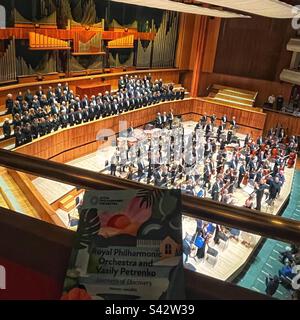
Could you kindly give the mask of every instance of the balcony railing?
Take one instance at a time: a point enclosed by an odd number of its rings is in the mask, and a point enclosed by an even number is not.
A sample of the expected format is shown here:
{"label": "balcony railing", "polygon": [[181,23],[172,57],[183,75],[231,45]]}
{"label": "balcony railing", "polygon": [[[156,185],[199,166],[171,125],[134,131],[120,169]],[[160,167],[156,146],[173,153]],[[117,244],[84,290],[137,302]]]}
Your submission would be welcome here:
{"label": "balcony railing", "polygon": [[[267,237],[291,243],[300,243],[300,222],[294,221],[277,216],[270,215],[228,205],[220,205],[213,201],[182,195],[182,208],[184,213],[194,218],[201,219]],[[141,188],[140,184],[132,181],[121,179],[58,163],[0,149],[0,166],[61,182],[88,189],[120,189]],[[237,286],[233,284],[214,279],[207,276],[186,270],[186,279],[187,297],[193,299],[271,299],[268,297],[260,294]],[[59,244],[64,252],[71,250],[73,232],[30,218],[20,215],[11,215],[12,211],[0,208],[0,230],[5,226],[6,232],[10,227],[12,231],[33,234],[37,240],[40,238],[52,242],[60,234],[59,239],[66,239],[66,242],[60,240]],[[67,260],[62,259],[55,264],[62,267],[57,272],[59,281],[67,266]],[[48,268],[46,263],[38,259],[37,263],[42,270],[42,267]],[[145,189],[153,190],[156,188],[148,185],[141,185]],[[32,252],[26,259],[37,259]],[[10,250],[9,254],[13,254],[15,248],[8,244]],[[3,241],[2,232],[0,232],[0,243]],[[45,232],[39,232],[41,227]]]}

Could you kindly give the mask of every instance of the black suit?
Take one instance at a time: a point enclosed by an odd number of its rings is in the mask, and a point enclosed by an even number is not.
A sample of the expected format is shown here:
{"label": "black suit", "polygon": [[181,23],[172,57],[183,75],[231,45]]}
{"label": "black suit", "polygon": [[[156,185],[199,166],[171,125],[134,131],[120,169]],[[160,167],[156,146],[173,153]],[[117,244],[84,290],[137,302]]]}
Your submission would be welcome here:
{"label": "black suit", "polygon": [[60,120],[61,126],[62,128],[66,128],[68,124],[68,115],[66,114],[62,115],[60,115]]}
{"label": "black suit", "polygon": [[264,194],[264,190],[268,189],[269,187],[268,185],[264,184],[259,184],[258,187],[255,188],[256,196],[256,201],[257,205],[256,206],[256,210],[261,210],[261,202]]}
{"label": "black suit", "polygon": [[144,174],[145,168],[144,163],[140,161],[138,161],[138,176],[139,180],[141,179]]}
{"label": "black suit", "polygon": [[219,183],[217,182],[216,181],[213,185],[212,190],[212,200],[217,201],[219,201],[220,187]]}
{"label": "black suit", "polygon": [[14,103],[15,102],[11,99],[7,99],[6,102],[7,113],[10,114],[11,114],[13,109]]}
{"label": "black suit", "polygon": [[76,124],[81,124],[83,120],[83,117],[82,112],[78,111],[75,113]]}
{"label": "black suit", "polygon": [[4,123],[3,126],[3,131],[4,137],[5,139],[10,138],[11,134],[11,127],[9,123]]}
{"label": "black suit", "polygon": [[246,172],[244,165],[241,165],[239,169],[238,185],[239,188],[240,186],[240,185]]}
{"label": "black suit", "polygon": [[68,117],[68,121],[70,125],[70,126],[74,126],[76,122],[76,120],[74,112],[70,112],[72,113],[69,113]]}

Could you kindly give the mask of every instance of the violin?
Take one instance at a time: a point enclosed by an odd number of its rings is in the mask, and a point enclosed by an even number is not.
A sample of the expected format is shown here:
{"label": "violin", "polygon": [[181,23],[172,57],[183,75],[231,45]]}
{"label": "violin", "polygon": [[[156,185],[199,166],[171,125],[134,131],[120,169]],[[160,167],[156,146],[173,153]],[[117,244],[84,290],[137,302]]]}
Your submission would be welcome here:
{"label": "violin", "polygon": [[266,150],[266,146],[268,146],[264,143],[265,144],[261,144],[260,149],[261,151],[265,151]]}

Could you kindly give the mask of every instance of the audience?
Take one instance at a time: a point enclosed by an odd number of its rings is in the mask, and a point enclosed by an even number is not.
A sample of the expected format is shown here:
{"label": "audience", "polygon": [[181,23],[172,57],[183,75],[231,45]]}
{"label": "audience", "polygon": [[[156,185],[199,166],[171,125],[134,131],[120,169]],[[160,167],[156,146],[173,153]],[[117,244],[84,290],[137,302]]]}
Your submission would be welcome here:
{"label": "audience", "polygon": [[290,246],[286,247],[285,251],[280,252],[279,260],[283,265],[278,271],[278,275],[273,276],[269,275],[266,279],[266,293],[271,296],[275,294],[280,284],[284,287],[291,292],[292,299],[299,299],[299,290],[295,290],[292,285],[293,278],[297,276],[297,273],[294,273],[293,266],[299,265],[300,261],[300,246],[293,244]]}
{"label": "audience", "polygon": [[[14,100],[12,95],[8,94],[6,102],[7,114],[12,114],[13,118],[13,128],[17,146],[30,142],[34,139],[43,136],[59,129],[68,127],[110,116],[152,105],[160,102],[184,99],[185,93],[184,89],[174,90],[173,84],[163,84],[162,79],[153,81],[151,79],[151,74],[142,78],[135,76],[129,76],[121,77],[119,81],[119,90],[116,92],[107,92],[88,98],[87,94],[82,97],[76,96],[67,83],[63,86],[59,83],[56,89],[49,87],[46,93],[41,86],[34,95],[28,88],[24,96],[21,91]],[[3,127],[4,138],[11,138],[11,131],[8,120],[6,118]]]}
{"label": "audience", "polygon": [[289,102],[285,102],[283,96],[281,95],[276,96],[273,94],[268,97],[268,98],[264,105],[264,107],[268,108],[273,109],[287,113],[289,113],[295,116],[300,116],[300,95],[298,94],[292,96]]}

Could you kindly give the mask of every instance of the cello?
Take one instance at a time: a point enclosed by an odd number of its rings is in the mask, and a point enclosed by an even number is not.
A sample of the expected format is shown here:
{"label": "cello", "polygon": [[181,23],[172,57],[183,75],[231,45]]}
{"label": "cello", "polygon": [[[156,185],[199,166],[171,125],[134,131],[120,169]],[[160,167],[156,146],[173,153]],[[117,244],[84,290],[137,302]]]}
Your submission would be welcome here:
{"label": "cello", "polygon": [[287,163],[288,168],[293,168],[293,167],[295,164],[296,158],[296,154],[295,152],[291,152],[289,156],[289,158],[287,162]]}
{"label": "cello", "polygon": [[277,158],[278,154],[278,149],[275,147],[273,147],[271,151],[271,154],[272,158]]}
{"label": "cello", "polygon": [[246,173],[245,172],[244,176],[242,180],[242,184],[246,186],[248,185],[249,179],[249,173],[247,170]]}

